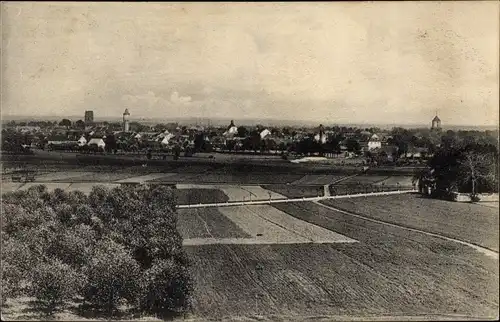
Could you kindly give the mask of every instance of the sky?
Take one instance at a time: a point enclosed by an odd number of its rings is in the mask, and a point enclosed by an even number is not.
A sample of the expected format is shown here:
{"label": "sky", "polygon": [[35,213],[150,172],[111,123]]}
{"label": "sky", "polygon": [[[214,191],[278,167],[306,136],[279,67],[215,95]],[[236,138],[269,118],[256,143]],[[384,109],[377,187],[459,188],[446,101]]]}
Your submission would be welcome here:
{"label": "sky", "polygon": [[127,107],[132,118],[167,118],[184,117],[250,119],[282,119],[316,121],[326,124],[345,123],[428,124],[437,111],[444,125],[498,125],[499,101],[499,2],[425,2],[239,3],[140,3],[2,2],[2,44],[1,111],[3,116],[84,115],[84,110],[93,110],[95,117],[120,117]]}

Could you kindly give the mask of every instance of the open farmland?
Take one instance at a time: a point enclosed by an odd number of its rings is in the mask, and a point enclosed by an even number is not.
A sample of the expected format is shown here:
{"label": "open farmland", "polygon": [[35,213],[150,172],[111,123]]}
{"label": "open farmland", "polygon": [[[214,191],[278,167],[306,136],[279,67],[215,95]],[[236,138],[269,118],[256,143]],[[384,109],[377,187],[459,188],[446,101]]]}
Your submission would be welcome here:
{"label": "open farmland", "polygon": [[404,187],[412,187],[413,185],[412,177],[402,176],[392,176],[384,180],[374,183],[376,185],[397,186],[399,183],[399,186]]}
{"label": "open farmland", "polygon": [[323,185],[327,184],[331,184],[345,177],[346,176],[340,175],[332,175],[328,174],[324,175],[314,174],[310,174],[312,175],[305,175],[301,178],[291,183],[295,185],[299,185],[303,184],[305,185],[314,184]]}
{"label": "open farmland", "polygon": [[[64,189],[67,191],[75,191],[79,190],[88,195],[92,190],[94,186],[97,186],[95,183],[90,183],[84,182],[80,183],[76,182],[75,183],[71,183],[67,188]],[[99,186],[104,187],[108,189],[112,189],[119,186],[119,184],[107,183],[99,183],[98,186]]]}
{"label": "open farmland", "polygon": [[498,209],[467,203],[461,203],[425,198],[415,194],[359,198],[354,200],[344,199],[323,201],[323,203],[340,209],[362,214],[377,219],[410,227],[424,230],[473,243],[488,248],[498,251],[499,247],[498,233],[499,221],[499,214]]}
{"label": "open farmland", "polygon": [[358,175],[360,176],[355,176],[345,179],[347,180],[342,181],[342,184],[374,184],[378,182],[381,182],[388,179],[390,177],[389,176],[369,175]]}
{"label": "open farmland", "polygon": [[138,183],[142,184],[155,179],[159,178],[168,177],[169,175],[173,175],[175,174],[163,173],[149,173],[151,174],[147,174],[138,176],[131,176],[129,175],[120,180],[115,181],[121,183]]}
{"label": "open farmland", "polygon": [[286,199],[286,197],[278,193],[263,188],[259,186],[253,185],[249,186],[241,185],[211,185],[189,184],[177,184],[176,186],[178,190],[185,190],[186,195],[192,190],[197,192],[195,193],[202,193],[203,189],[215,190],[219,190],[223,192],[228,198],[227,200],[222,200],[219,202],[230,201],[260,200],[279,199]]}
{"label": "open farmland", "polygon": [[190,189],[175,189],[174,192],[177,200],[177,204],[182,205],[188,204],[211,203],[227,202],[229,199],[227,195],[222,191],[216,188],[212,189],[206,189],[192,188]]}
{"label": "open farmland", "polygon": [[[97,182],[102,183],[111,182],[127,178],[131,176],[131,174],[127,173],[114,172],[108,171],[104,172],[103,170],[99,172],[89,172],[81,173],[80,175],[71,177],[61,178],[53,181],[76,182]],[[41,177],[39,181],[44,181]]]}
{"label": "open farmland", "polygon": [[186,175],[179,175],[179,177],[172,177],[164,179],[154,180],[155,181],[169,181],[178,180],[178,182],[185,182],[210,183],[233,184],[262,184],[285,183],[291,182],[302,177],[302,175],[290,174],[257,173],[247,173],[243,172],[230,174],[226,172],[212,172],[201,175],[192,176]]}
{"label": "open farmland", "polygon": [[[498,261],[464,245],[347,215],[310,202],[295,202],[270,205],[188,209],[179,209],[177,227],[184,238],[184,247],[190,256],[195,284],[195,296],[193,318],[202,321],[213,319],[235,320],[263,316],[273,320],[303,320],[314,317],[345,317],[362,316],[368,319],[372,316],[433,314],[437,318],[442,315],[486,317],[495,317],[498,313]],[[441,214],[429,216],[428,220],[435,220],[436,231],[456,226],[458,215],[480,207],[458,223],[462,225],[495,210],[489,207],[432,200],[412,201],[413,196],[373,197],[372,203],[358,209],[365,216],[382,219],[384,212],[399,210],[408,212],[408,217],[400,220],[417,225],[421,221],[424,228],[433,226],[417,215],[444,207]],[[205,203],[230,200],[221,189],[193,189],[194,185],[179,185],[188,189],[175,189],[179,203]],[[286,196],[303,192],[306,196],[322,186],[279,185],[263,186],[256,188]],[[93,183],[58,183],[52,182],[48,186],[89,191]],[[354,200],[335,200],[330,204],[341,209],[340,203],[345,203],[345,208],[367,202],[371,198],[360,198]],[[469,234],[484,235],[490,225],[489,232],[495,234],[492,227],[498,227],[498,211],[495,220],[479,225],[484,231],[473,231]],[[140,167],[130,177],[141,177],[150,174]],[[15,188],[32,185],[2,182]],[[174,176],[170,173],[161,173],[161,178]],[[225,185],[214,184],[209,186],[217,187]]]}
{"label": "open farmland", "polygon": [[178,209],[178,220],[177,227],[184,239],[199,238],[250,238],[251,236],[238,227],[235,223],[222,214],[218,209],[214,208],[205,209],[200,208],[196,209]]}
{"label": "open farmland", "polygon": [[[228,244],[286,244],[309,243],[348,243],[355,242],[355,240],[323,228],[292,217],[277,209],[267,205],[260,205],[256,206],[240,206],[204,209],[182,209],[179,213],[179,230],[185,239],[183,245]],[[226,232],[221,226],[228,226]],[[221,225],[216,225],[219,221]],[[241,236],[241,232],[246,236]]]}
{"label": "open farmland", "polygon": [[290,198],[313,197],[320,196],[324,196],[324,187],[316,185],[301,185],[291,184],[287,185],[281,184],[275,184],[273,185],[266,185],[262,187],[266,189],[275,192]]}
{"label": "open farmland", "polygon": [[404,191],[413,190],[413,187],[409,186],[395,186],[397,185],[390,186],[371,184],[342,184],[344,183],[339,184],[329,185],[330,195],[344,195],[366,193],[378,192],[391,191],[395,191],[399,190]]}
{"label": "open farmland", "polygon": [[48,182],[67,181],[71,180],[71,179],[76,177],[80,177],[93,174],[93,172],[75,171],[60,171],[56,172],[53,172],[35,175],[35,181],[40,182]]}
{"label": "open farmland", "polygon": [[[339,315],[346,314],[363,315],[389,313],[403,314],[458,314],[495,317],[498,309],[498,262],[466,246],[345,215],[322,207],[313,203],[289,203],[274,206],[293,216],[358,240],[352,244],[243,246],[239,245],[209,246],[188,249],[195,261],[194,269],[200,286],[198,290],[197,308],[201,314],[213,317],[236,315],[243,313],[264,315],[268,314]],[[239,296],[234,296],[236,288],[246,290]],[[209,257],[219,260],[211,267]],[[212,297],[222,301],[209,301]]]}

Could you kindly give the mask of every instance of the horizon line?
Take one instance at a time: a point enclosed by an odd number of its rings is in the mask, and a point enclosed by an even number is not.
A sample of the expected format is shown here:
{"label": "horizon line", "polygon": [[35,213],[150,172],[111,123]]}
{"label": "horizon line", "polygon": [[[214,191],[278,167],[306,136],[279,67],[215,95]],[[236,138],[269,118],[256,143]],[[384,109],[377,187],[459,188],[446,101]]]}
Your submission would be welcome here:
{"label": "horizon line", "polygon": [[[240,122],[250,121],[260,123],[271,122],[288,123],[316,123],[321,124],[325,123],[326,126],[348,125],[365,125],[374,127],[379,126],[391,126],[395,127],[402,126],[427,126],[431,122],[407,123],[399,123],[395,122],[387,123],[374,122],[370,123],[361,121],[357,122],[325,122],[314,120],[301,120],[279,119],[269,118],[263,119],[241,118]],[[197,119],[205,121],[218,121],[233,120],[237,121],[239,119],[229,117],[225,118],[223,117],[217,118],[197,117],[193,116],[191,117],[187,116],[185,117],[179,116],[177,117],[163,118],[159,117],[139,118],[132,118],[128,121],[154,121],[152,120],[164,121],[168,119],[172,119],[172,121],[193,119],[194,122]],[[83,117],[75,115],[64,116],[58,115],[1,115],[0,119],[4,121],[5,117],[13,119],[24,119],[63,118],[73,118],[75,117],[83,120]],[[456,127],[460,126],[465,127],[499,127],[498,123],[484,124],[463,124],[451,123],[442,125],[442,128],[451,127]],[[115,116],[110,116],[108,117],[97,117],[93,120],[100,121],[105,121],[111,119],[119,120],[122,118]]]}

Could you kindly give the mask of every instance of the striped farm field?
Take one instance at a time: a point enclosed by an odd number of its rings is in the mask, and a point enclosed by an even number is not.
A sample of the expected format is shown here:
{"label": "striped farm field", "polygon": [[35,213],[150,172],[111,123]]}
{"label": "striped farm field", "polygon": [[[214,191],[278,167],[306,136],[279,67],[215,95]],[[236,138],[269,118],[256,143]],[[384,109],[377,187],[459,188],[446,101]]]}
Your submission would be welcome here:
{"label": "striped farm field", "polygon": [[340,175],[327,175],[312,174],[308,175],[305,175],[301,178],[291,183],[294,184],[299,185],[303,184],[305,185],[314,184],[323,185],[327,184],[331,184],[341,179],[346,176]]}
{"label": "striped farm field", "polygon": [[369,217],[414,228],[421,229],[435,233],[440,233],[449,237],[456,238],[498,251],[499,247],[499,213],[498,209],[475,204],[446,201],[421,197],[416,194],[403,194],[399,195],[357,198],[356,200],[345,199],[329,200],[322,201],[324,204],[356,213],[360,213]]}
{"label": "striped farm field", "polygon": [[79,176],[75,176],[68,179],[74,182],[113,182],[119,180],[128,178],[133,175],[129,173],[111,172],[87,172]]}
{"label": "striped farm field", "polygon": [[324,189],[322,185],[304,185],[288,184],[290,185],[282,184],[275,184],[273,185],[266,185],[262,187],[266,189],[275,192],[290,198],[312,197],[323,196],[324,194]]}
{"label": "striped farm field", "polygon": [[364,175],[362,176],[355,176],[347,179],[341,182],[341,184],[374,184],[378,182],[381,182],[388,179],[390,177],[388,176],[384,176],[368,175]]}
{"label": "striped farm field", "polygon": [[202,190],[219,190],[223,192],[228,198],[228,200],[223,200],[219,202],[230,201],[260,200],[279,199],[286,199],[286,197],[278,193],[263,188],[259,186],[252,185],[248,186],[244,185],[235,185],[211,184],[213,185],[205,184],[177,184],[176,186],[178,190],[186,190],[186,195],[192,190],[197,192],[195,193],[203,193]]}
{"label": "striped farm field", "polygon": [[64,181],[68,181],[76,177],[80,177],[88,175],[91,175],[95,172],[81,171],[60,171],[56,172],[51,172],[43,174],[36,175],[35,177],[35,181],[38,182],[43,182]]}
{"label": "striped farm field", "polygon": [[251,236],[246,233],[233,222],[221,213],[218,209],[214,208],[205,209],[200,208],[196,209],[178,209],[178,220],[177,227],[184,239],[197,238],[246,238]]}
{"label": "striped farm field", "polygon": [[228,202],[229,200],[228,196],[221,190],[216,188],[211,189],[207,188],[202,189],[196,188],[190,188],[188,189],[175,189],[174,193],[177,200],[177,204],[182,205],[190,204],[211,203]]}

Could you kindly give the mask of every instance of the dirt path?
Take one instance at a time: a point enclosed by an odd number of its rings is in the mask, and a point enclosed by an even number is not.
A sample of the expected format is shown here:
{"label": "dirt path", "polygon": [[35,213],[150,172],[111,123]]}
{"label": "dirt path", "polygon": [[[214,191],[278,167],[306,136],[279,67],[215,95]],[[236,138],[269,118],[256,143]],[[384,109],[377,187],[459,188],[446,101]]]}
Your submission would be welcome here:
{"label": "dirt path", "polygon": [[196,204],[184,205],[178,205],[177,209],[194,208],[217,207],[229,207],[236,206],[255,205],[259,205],[281,203],[297,202],[310,201],[316,202],[321,200],[336,199],[355,198],[371,196],[380,196],[401,194],[408,193],[416,193],[416,190],[405,190],[401,191],[389,191],[385,192],[363,193],[348,195],[323,196],[317,197],[307,197],[299,198],[279,199],[269,200],[249,201],[233,202],[217,203]]}
{"label": "dirt path", "polygon": [[348,215],[352,216],[373,222],[389,226],[420,233],[430,236],[435,237],[454,242],[471,247],[478,251],[483,253],[488,256],[498,260],[499,256],[498,252],[470,243],[460,240],[444,236],[439,234],[428,232],[423,230],[406,227],[388,222],[367,217],[333,207],[329,206],[323,204],[318,201],[314,201],[314,203],[328,209]]}

